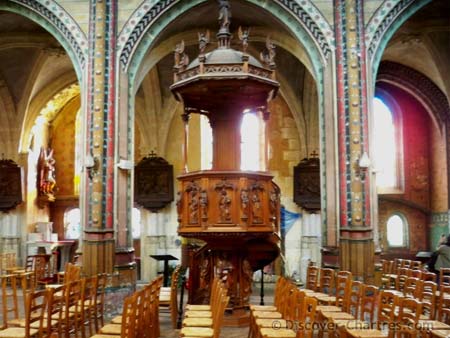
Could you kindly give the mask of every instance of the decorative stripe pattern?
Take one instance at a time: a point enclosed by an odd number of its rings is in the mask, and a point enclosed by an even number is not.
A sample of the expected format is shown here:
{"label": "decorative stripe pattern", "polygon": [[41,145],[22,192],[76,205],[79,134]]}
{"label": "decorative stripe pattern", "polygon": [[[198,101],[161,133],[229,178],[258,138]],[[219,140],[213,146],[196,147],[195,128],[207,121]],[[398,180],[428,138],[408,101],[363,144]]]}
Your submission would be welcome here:
{"label": "decorative stripe pattern", "polygon": [[134,13],[132,17],[126,24],[120,36],[118,44],[118,49],[120,52],[120,63],[123,70],[126,69],[134,48],[142,37],[146,30],[155,19],[160,16],[160,14],[166,10],[172,5],[178,1],[176,0],[161,0],[153,6],[149,4],[153,1],[145,1],[138,10]]}
{"label": "decorative stripe pattern", "polygon": [[314,39],[320,48],[326,59],[328,59],[332,51],[330,46],[334,46],[334,39],[332,30],[328,23],[317,8],[313,5],[311,1],[301,0],[303,1],[289,0],[275,0],[286,8],[302,22]]}
{"label": "decorative stripe pattern", "polygon": [[79,26],[65,10],[53,0],[11,0],[14,2],[27,7],[45,18],[54,25],[54,26],[66,39],[72,48],[77,58],[82,69],[85,68],[88,44],[86,37]]}
{"label": "decorative stripe pattern", "polygon": [[[118,43],[118,49],[120,56],[120,63],[123,71],[128,67],[133,52],[149,26],[163,13],[179,1],[175,0],[161,0],[155,3],[155,0],[147,0],[135,11],[130,19],[125,25],[120,35]],[[315,41],[324,55],[326,60],[331,54],[334,41],[332,30],[323,16],[311,2],[310,0],[301,0],[300,5],[294,0],[276,0],[277,3],[289,11],[302,22],[304,26]]]}
{"label": "decorative stripe pattern", "polygon": [[367,97],[366,60],[363,32],[364,27],[363,9],[359,0],[335,0],[336,33],[337,49],[336,47],[338,94],[338,134],[340,185],[340,220],[341,228],[350,227],[370,227],[370,211],[369,176],[361,172],[358,163],[360,158],[364,151],[368,152],[368,139],[367,103],[365,97]]}

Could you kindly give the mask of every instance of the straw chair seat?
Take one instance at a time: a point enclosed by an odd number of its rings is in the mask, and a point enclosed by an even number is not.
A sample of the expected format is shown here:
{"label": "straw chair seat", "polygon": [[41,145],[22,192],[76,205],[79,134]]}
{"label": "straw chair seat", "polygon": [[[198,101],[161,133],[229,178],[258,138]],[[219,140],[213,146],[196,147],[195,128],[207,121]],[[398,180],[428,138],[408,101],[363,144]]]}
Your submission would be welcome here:
{"label": "straw chair seat", "polygon": [[121,325],[117,324],[106,324],[100,329],[100,333],[102,334],[113,335],[120,335],[121,333]]}
{"label": "straw chair seat", "polygon": [[[277,319],[263,318],[259,318],[261,319],[256,319],[256,323],[258,327],[263,328],[272,328],[276,325],[277,328],[288,328],[288,321],[283,319]],[[289,325],[293,324],[290,321]]]}
{"label": "straw chair seat", "polygon": [[195,317],[208,318],[212,318],[212,312],[210,311],[187,311],[185,312],[185,316],[186,318]]}
{"label": "straw chair seat", "polygon": [[253,313],[253,317],[256,319],[260,318],[275,319],[280,319],[282,318],[282,314],[278,312],[272,311],[254,311]]}
{"label": "straw chair seat", "polygon": [[[25,328],[21,327],[11,327],[0,331],[0,337],[3,338],[19,338],[26,337],[26,332]],[[34,336],[38,334],[40,330],[36,329],[30,329],[29,336]]]}
{"label": "straw chair seat", "polygon": [[181,329],[181,334],[185,337],[189,337],[193,336],[197,337],[206,338],[213,337],[214,331],[212,328],[200,327],[185,327]]}
{"label": "straw chair seat", "polygon": [[318,307],[317,305],[316,311],[321,312],[340,312],[343,310],[340,307],[332,305],[319,305]]}
{"label": "straw chair seat", "polygon": [[351,336],[351,337],[364,338],[384,338],[388,337],[388,334],[376,329],[370,329],[364,330],[366,329],[347,329],[347,334]]}
{"label": "straw chair seat", "polygon": [[111,321],[112,324],[121,324],[122,322],[122,315],[117,315],[119,316],[114,317]]}
{"label": "straw chair seat", "polygon": [[296,332],[292,330],[288,329],[261,328],[260,332],[262,337],[279,338],[295,338],[296,336]]}
{"label": "straw chair seat", "polygon": [[203,305],[201,304],[187,304],[186,306],[186,310],[193,311],[211,311],[211,306],[208,304]]}
{"label": "straw chair seat", "polygon": [[355,319],[354,316],[348,313],[344,312],[322,312],[321,315],[325,318],[329,320],[332,319],[347,319],[352,320],[350,319]]}
{"label": "straw chair seat", "polygon": [[277,310],[276,306],[268,305],[250,305],[250,310],[253,311],[277,311]]}
{"label": "straw chair seat", "polygon": [[213,322],[212,318],[200,318],[192,317],[190,318],[185,318],[182,323],[183,327],[211,327],[213,326]]}

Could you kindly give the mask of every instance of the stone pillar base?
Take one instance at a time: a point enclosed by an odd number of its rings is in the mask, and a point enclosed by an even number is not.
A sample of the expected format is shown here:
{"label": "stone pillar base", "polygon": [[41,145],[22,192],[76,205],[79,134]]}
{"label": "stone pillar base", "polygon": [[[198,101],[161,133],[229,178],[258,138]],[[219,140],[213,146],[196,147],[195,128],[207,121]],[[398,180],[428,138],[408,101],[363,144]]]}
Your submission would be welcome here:
{"label": "stone pillar base", "polygon": [[373,239],[350,239],[340,238],[340,270],[351,271],[356,280],[362,280],[366,283],[374,283],[374,244]]}

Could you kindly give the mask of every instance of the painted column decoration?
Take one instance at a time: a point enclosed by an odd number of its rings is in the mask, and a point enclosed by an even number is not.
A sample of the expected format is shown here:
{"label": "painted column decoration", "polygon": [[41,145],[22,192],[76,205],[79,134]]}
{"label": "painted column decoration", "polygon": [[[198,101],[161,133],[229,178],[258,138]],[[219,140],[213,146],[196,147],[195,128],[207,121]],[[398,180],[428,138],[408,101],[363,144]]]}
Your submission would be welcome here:
{"label": "painted column decoration", "polygon": [[115,54],[114,50],[116,31],[116,2],[111,0],[94,0],[90,1],[89,42],[88,91],[88,102],[86,144],[86,158],[90,160],[91,164],[85,164],[89,176],[86,180],[85,212],[83,255],[84,259],[83,266],[87,275],[103,272],[111,273],[114,265],[114,255],[115,245],[113,219],[114,214],[113,205],[114,187],[113,183],[114,173],[114,146],[115,114],[114,102],[115,98]]}
{"label": "painted column decoration", "polygon": [[364,17],[362,0],[335,0],[336,43],[338,115],[338,131],[340,196],[339,201],[341,213],[340,218],[340,249],[341,269],[352,271],[356,276],[370,278],[373,274],[373,245],[372,230],[370,222],[370,176],[368,172],[370,164],[368,155],[368,117],[366,71],[366,58],[364,38]]}

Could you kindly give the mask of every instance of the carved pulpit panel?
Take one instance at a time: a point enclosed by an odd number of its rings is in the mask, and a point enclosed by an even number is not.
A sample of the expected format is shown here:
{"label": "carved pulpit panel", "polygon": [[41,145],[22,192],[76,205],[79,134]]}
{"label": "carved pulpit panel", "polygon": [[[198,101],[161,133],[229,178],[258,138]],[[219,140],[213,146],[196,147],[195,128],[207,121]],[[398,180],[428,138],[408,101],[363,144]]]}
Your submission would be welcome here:
{"label": "carved pulpit panel", "polygon": [[153,152],[150,156],[142,159],[135,168],[134,193],[135,203],[153,212],[163,208],[174,200],[173,181],[173,166],[168,163],[165,159],[156,156]]}
{"label": "carved pulpit panel", "polygon": [[321,195],[320,194],[320,163],[319,158],[318,157],[308,158],[303,159],[298,165],[294,167],[294,202],[301,207],[307,210],[312,211],[320,210]]}
{"label": "carved pulpit panel", "polygon": [[0,162],[0,211],[5,212],[15,208],[16,206],[22,202],[21,169],[14,161],[10,160],[2,159]]}

